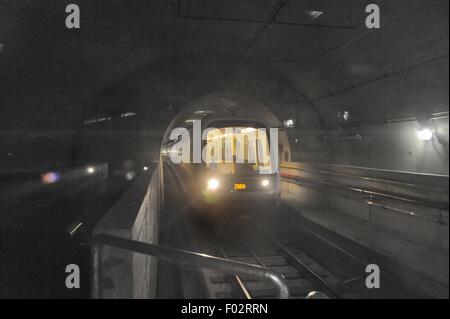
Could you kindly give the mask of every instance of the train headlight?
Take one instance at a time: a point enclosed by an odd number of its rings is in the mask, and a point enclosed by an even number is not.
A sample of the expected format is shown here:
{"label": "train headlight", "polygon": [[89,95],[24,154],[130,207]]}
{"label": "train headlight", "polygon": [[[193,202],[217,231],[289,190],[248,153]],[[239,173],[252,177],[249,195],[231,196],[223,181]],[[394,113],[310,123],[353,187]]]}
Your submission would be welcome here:
{"label": "train headlight", "polygon": [[269,180],[265,179],[263,181],[262,179],[261,185],[264,187],[268,187],[270,184]]}
{"label": "train headlight", "polygon": [[219,188],[220,184],[218,179],[214,178],[210,178],[208,181],[207,186],[208,190],[213,191],[217,190]]}

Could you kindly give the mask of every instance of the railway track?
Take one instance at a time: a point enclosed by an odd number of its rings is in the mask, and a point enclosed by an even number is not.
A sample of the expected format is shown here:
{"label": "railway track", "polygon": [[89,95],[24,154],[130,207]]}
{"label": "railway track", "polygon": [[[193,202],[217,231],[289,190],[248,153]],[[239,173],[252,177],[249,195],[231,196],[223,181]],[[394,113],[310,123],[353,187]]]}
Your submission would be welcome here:
{"label": "railway track", "polygon": [[[305,254],[294,247],[290,247],[266,235],[265,239],[268,243],[264,245],[264,250],[250,250],[243,248],[227,250],[221,248],[216,255],[220,257],[228,259],[270,268],[277,271],[283,275],[290,290],[291,298],[298,299],[304,299],[312,292],[322,292],[321,296],[316,294],[316,297],[335,298],[345,298],[344,294],[337,289],[340,280],[335,277],[324,268]],[[268,282],[263,282],[250,277],[225,275],[211,270],[203,270],[202,275],[206,290],[206,298],[219,299],[227,299],[231,298],[242,299],[267,299],[276,298],[277,294],[277,289]]]}
{"label": "railway track", "polygon": [[[367,289],[365,284],[366,274],[365,269],[368,264],[390,264],[390,260],[383,259],[371,251],[327,233],[315,225],[301,218],[285,206],[274,214],[269,210],[263,210],[254,215],[249,211],[236,215],[231,219],[220,218],[223,212],[218,211],[218,217],[206,217],[183,206],[185,210],[182,214],[177,214],[175,218],[183,217],[178,229],[183,230],[175,244],[170,244],[182,249],[273,269],[284,277],[290,290],[291,298],[305,298],[313,291],[320,291],[329,298],[362,298],[366,299],[416,297],[418,295],[404,287],[404,283],[386,271],[381,276],[383,283],[381,289]],[[219,299],[223,298],[252,299],[276,298],[279,291],[269,282],[264,282],[243,276],[231,276],[205,269],[195,271],[182,269],[179,274],[181,283],[180,292],[184,298],[204,298]],[[179,195],[172,202],[178,202]],[[216,227],[220,222],[224,227]]]}

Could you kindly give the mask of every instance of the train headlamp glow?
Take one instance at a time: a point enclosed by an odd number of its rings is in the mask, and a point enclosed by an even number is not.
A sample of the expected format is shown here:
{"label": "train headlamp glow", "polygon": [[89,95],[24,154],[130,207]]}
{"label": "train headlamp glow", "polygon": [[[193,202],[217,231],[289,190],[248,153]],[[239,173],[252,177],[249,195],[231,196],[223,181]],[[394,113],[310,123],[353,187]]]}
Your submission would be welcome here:
{"label": "train headlamp glow", "polygon": [[219,179],[214,178],[210,178],[208,181],[207,186],[208,190],[214,191],[218,189],[220,185],[219,181],[217,180]]}
{"label": "train headlamp glow", "polygon": [[270,183],[269,180],[265,179],[263,181],[262,179],[261,185],[264,187],[268,187]]}

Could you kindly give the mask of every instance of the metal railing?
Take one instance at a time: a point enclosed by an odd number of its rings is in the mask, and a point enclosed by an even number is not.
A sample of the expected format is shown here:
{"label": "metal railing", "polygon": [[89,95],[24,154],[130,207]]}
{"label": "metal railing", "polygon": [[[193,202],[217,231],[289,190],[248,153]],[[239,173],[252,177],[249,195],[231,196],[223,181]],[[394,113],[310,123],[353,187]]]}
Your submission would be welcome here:
{"label": "metal railing", "polygon": [[386,192],[382,192],[378,190],[374,190],[363,188],[356,187],[349,185],[320,180],[308,177],[296,176],[283,173],[282,172],[281,177],[288,180],[300,183],[307,183],[331,187],[332,188],[344,190],[360,194],[369,196],[371,198],[378,198],[382,199],[399,201],[408,204],[431,208],[440,210],[444,210],[448,211],[449,207],[447,201],[432,200],[399,194]]}
{"label": "metal railing", "polygon": [[[410,217],[448,225],[448,220],[443,212],[448,212],[448,203],[444,202],[433,202],[431,203],[417,200],[398,197],[389,194],[385,194],[368,190],[349,187],[322,181],[317,181],[310,178],[304,178],[300,177],[288,176],[280,174],[284,181],[321,192],[325,192],[331,194],[347,199],[361,202],[372,207],[378,207],[391,212],[406,215]],[[423,208],[430,208],[433,210],[424,211]],[[415,210],[413,207],[422,207],[422,209]],[[343,194],[348,191],[348,195]],[[365,197],[353,196],[360,195]],[[349,195],[353,193],[355,195]]]}
{"label": "metal railing", "polygon": [[268,268],[225,259],[198,253],[189,252],[172,248],[154,245],[105,234],[95,235],[91,244],[92,250],[92,275],[91,286],[92,298],[97,299],[102,298],[102,290],[100,286],[100,280],[102,276],[102,246],[109,246],[146,255],[150,255],[174,264],[215,270],[234,275],[245,275],[264,280],[270,280],[277,288],[279,292],[278,297],[281,299],[288,299],[290,296],[289,289],[282,275],[276,271]]}
{"label": "metal railing", "polygon": [[[370,168],[353,166],[318,164],[312,167],[303,167],[296,165],[303,163],[289,162],[279,164],[280,168],[291,169],[308,173],[309,173],[339,177],[343,177],[371,182],[383,183],[388,185],[399,186],[422,189],[425,188],[429,189],[432,188],[438,191],[445,187],[443,185],[447,184],[446,190],[448,187],[448,176],[405,172]],[[404,181],[404,179],[393,179],[392,173],[395,176],[399,174],[404,175],[418,175],[423,180],[424,177],[428,178],[427,183],[420,184],[408,181]],[[381,177],[377,176],[378,171],[384,175],[389,174],[389,177]],[[361,172],[365,172],[365,174],[361,176]],[[430,178],[434,179],[432,184]],[[340,170],[333,170],[336,168]],[[327,168],[328,165],[331,169]]]}

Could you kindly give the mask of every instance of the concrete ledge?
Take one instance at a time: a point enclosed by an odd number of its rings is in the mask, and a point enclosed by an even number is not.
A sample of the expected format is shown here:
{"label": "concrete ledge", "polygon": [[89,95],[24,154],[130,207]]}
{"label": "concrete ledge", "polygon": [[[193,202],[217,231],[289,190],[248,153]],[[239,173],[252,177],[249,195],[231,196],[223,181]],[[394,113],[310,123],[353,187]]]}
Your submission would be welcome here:
{"label": "concrete ledge", "polygon": [[[354,215],[334,209],[328,208],[323,204],[317,205],[326,194],[306,189],[295,185],[286,185],[289,183],[283,183],[283,201],[305,218],[327,229],[370,249],[391,260],[395,261],[396,267],[390,265],[391,271],[411,288],[431,297],[448,298],[449,266],[448,250],[434,250],[404,238],[397,233],[386,228],[378,226],[371,221],[370,216]],[[380,214],[377,218],[384,218]],[[448,240],[448,225],[447,230],[447,242]]]}
{"label": "concrete ledge", "polygon": [[[372,223],[373,227],[390,231],[407,240],[414,242],[427,248],[448,253],[449,243],[448,176],[410,173],[328,165],[313,165],[301,163],[282,164],[282,176],[286,175],[285,181],[282,186],[284,192],[295,192],[301,200],[321,207],[334,209]],[[428,203],[411,201],[374,195],[370,195],[370,191],[378,190],[401,196],[416,196],[420,198],[440,201],[439,208],[428,206]],[[428,186],[425,182],[431,184],[434,179],[435,186]],[[311,182],[301,180],[307,177]],[[300,178],[300,182],[295,181],[296,177]],[[393,179],[399,177],[399,182]],[[331,181],[336,184],[326,184]],[[367,173],[367,177],[360,174]]]}
{"label": "concrete ledge", "polygon": [[[146,172],[142,173],[118,201],[99,222],[93,231],[93,235],[106,234],[153,244],[158,244],[158,226],[161,201],[159,166],[155,165]],[[153,257],[126,251],[110,247],[103,247],[102,258],[102,274],[100,280],[100,288],[102,292],[103,298],[128,298],[139,299],[156,297],[156,290],[157,260]]]}

